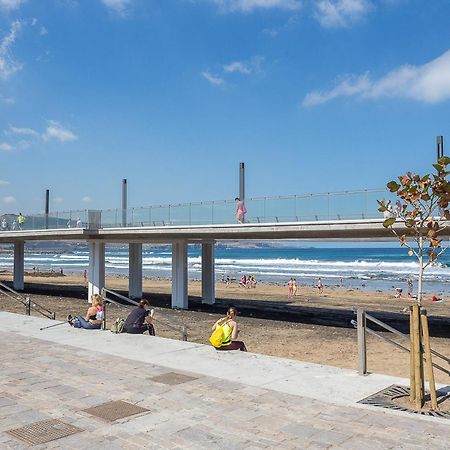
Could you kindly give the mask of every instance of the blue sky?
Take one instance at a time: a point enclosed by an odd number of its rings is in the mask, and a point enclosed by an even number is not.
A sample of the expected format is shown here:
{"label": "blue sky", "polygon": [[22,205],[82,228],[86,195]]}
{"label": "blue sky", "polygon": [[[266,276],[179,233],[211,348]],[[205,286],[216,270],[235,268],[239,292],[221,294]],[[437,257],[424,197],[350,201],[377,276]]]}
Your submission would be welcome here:
{"label": "blue sky", "polygon": [[239,160],[247,163],[247,196],[281,195],[381,187],[390,179],[407,170],[427,172],[435,156],[435,136],[441,134],[450,138],[450,2],[445,0],[0,0],[0,212],[42,211],[45,188],[51,189],[52,210],[119,207],[122,178],[128,178],[130,206],[232,198],[237,194]]}

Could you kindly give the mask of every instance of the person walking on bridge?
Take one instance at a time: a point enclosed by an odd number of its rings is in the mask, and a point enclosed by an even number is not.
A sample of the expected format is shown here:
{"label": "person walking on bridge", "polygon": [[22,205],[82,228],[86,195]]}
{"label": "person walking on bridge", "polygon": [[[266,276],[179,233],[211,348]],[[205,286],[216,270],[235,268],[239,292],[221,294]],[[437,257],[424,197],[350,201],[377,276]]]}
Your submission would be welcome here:
{"label": "person walking on bridge", "polygon": [[17,221],[19,229],[22,230],[25,222],[25,217],[21,214],[23,213],[19,213],[19,216],[17,217]]}
{"label": "person walking on bridge", "polygon": [[245,206],[243,201],[238,197],[235,198],[236,206],[236,219],[239,224],[242,224],[245,220],[245,215],[247,212],[247,210]]}

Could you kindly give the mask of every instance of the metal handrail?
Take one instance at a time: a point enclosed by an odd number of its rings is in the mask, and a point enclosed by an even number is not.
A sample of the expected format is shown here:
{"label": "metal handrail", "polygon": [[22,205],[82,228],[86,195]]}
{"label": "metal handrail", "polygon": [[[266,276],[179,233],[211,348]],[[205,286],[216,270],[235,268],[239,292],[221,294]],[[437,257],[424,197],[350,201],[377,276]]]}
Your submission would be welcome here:
{"label": "metal handrail", "polygon": [[[24,297],[16,291],[0,281],[0,293],[11,299],[19,302],[25,306],[27,315],[31,315],[31,309],[33,309],[43,316],[53,320],[55,320],[56,314],[36,302],[31,300],[29,296]],[[5,290],[10,292],[5,292]]]}
{"label": "metal handrail", "polygon": [[[410,349],[387,337],[382,335],[367,327],[364,318],[395,334],[405,339],[409,340],[409,336],[399,331],[364,311],[362,315],[364,323],[360,325],[357,321],[353,320],[350,321],[353,326],[357,329],[361,326],[364,331],[385,341],[410,354]],[[448,363],[450,363],[450,358],[447,357],[432,349],[430,349],[432,354],[444,360]],[[432,362],[432,366],[450,376],[450,370],[446,369],[434,362]],[[360,368],[359,373],[363,374],[367,373],[366,367]],[[366,354],[360,356],[360,364],[362,359],[366,362]],[[351,308],[356,315],[358,311],[356,308]],[[365,344],[363,350],[365,354]],[[363,366],[366,365],[364,361]]]}
{"label": "metal handrail", "polygon": [[[105,303],[112,303],[119,307],[123,307],[128,308],[132,305],[139,306],[139,302],[137,302],[125,296],[107,288],[102,288],[102,294],[104,302],[103,329],[106,329],[106,312]],[[160,310],[158,310],[158,315],[164,317],[166,321],[162,321],[154,317],[153,316],[153,320],[157,322],[163,323],[167,326],[175,331],[180,331],[180,329],[171,324],[170,322],[174,322],[181,326],[181,336],[183,341],[187,341],[188,337],[187,331],[190,327],[181,321],[174,319]],[[128,303],[128,305],[122,304],[106,296],[107,292],[115,296]]]}

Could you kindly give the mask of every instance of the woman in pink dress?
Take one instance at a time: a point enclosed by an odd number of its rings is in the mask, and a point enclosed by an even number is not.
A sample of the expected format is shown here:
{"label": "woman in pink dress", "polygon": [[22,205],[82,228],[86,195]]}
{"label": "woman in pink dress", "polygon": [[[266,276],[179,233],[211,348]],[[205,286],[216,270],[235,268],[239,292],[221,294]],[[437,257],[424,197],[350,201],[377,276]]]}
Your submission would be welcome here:
{"label": "woman in pink dress", "polygon": [[241,224],[244,222],[244,218],[245,214],[247,211],[243,202],[237,197],[236,199],[235,197],[236,207],[236,219],[239,224]]}

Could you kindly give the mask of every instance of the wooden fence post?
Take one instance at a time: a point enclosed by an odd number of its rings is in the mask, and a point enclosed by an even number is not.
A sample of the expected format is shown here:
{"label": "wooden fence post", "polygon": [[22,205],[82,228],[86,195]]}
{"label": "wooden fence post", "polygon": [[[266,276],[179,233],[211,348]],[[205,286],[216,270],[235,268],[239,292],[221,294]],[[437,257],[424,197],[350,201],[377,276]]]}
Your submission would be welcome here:
{"label": "wooden fence post", "polygon": [[415,379],[414,352],[415,348],[414,337],[414,325],[413,308],[411,305],[410,310],[410,402],[413,403],[416,397],[415,388]]}
{"label": "wooden fence post", "polygon": [[415,401],[417,409],[421,409],[423,406],[424,395],[423,390],[423,365],[420,326],[420,318],[419,305],[415,304],[413,306],[414,346],[414,357],[415,379]]}
{"label": "wooden fence post", "polygon": [[427,312],[423,309],[421,312],[421,320],[423,339],[424,349],[426,361],[426,366],[427,376],[429,384],[429,388],[431,403],[432,410],[438,410],[438,406],[436,392],[435,382],[432,361],[431,349],[429,335]]}

